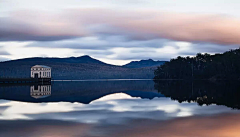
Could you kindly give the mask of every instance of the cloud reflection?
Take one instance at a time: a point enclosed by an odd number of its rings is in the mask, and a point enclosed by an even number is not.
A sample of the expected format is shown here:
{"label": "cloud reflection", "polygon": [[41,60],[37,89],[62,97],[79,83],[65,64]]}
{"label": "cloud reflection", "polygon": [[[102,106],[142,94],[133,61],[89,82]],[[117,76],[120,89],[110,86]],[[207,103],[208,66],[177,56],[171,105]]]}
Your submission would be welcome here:
{"label": "cloud reflection", "polygon": [[134,98],[126,94],[122,93],[115,94],[111,94],[94,101],[87,105],[79,103],[70,103],[66,102],[52,103],[28,103],[18,102],[12,101],[0,104],[1,107],[10,106],[2,112],[2,116],[0,116],[1,119],[50,119],[61,120],[74,121],[86,123],[98,123],[103,121],[108,122],[109,119],[119,121],[123,121],[127,118],[141,118],[159,120],[166,120],[173,119],[177,117],[184,117],[200,115],[213,115],[223,113],[238,113],[238,110],[232,110],[223,106],[217,106],[215,105],[199,107],[196,103],[179,103],[168,98],[155,98],[151,100],[147,99]]}
{"label": "cloud reflection", "polygon": [[[123,137],[162,136],[173,137],[180,136],[217,137],[238,137],[240,134],[238,130],[240,123],[237,119],[240,117],[239,110],[233,110],[224,106],[210,105],[212,106],[198,106],[197,103],[179,103],[168,98],[155,98],[151,100],[147,99],[135,98],[123,93],[118,93],[105,96],[88,104],[62,102],[56,103],[28,103],[12,101],[4,102],[0,103],[0,108],[4,108],[0,117],[0,127],[5,127],[0,129],[0,136],[17,136],[21,135],[25,137],[37,136],[62,137],[60,136],[69,137],[81,136],[90,137],[96,137],[100,136],[109,137]],[[65,132],[62,134],[58,134],[61,132]]]}

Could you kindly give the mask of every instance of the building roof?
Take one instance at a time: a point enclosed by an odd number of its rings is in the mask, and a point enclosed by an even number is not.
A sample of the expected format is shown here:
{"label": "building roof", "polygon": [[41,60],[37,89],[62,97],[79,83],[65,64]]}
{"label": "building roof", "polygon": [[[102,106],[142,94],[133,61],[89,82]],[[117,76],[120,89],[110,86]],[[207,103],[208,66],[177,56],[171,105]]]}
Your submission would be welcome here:
{"label": "building roof", "polygon": [[38,67],[43,68],[52,68],[44,65],[36,65],[31,68],[37,67],[40,68]]}

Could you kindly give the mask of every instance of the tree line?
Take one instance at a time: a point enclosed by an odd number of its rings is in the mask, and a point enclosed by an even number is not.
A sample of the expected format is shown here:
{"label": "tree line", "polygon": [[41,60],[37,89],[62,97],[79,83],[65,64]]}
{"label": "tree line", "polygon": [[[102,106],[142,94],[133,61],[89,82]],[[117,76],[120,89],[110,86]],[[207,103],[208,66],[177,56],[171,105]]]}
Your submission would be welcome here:
{"label": "tree line", "polygon": [[215,80],[219,79],[223,80],[230,79],[239,80],[240,78],[240,48],[238,49],[232,50],[219,54],[211,55],[206,53],[204,54],[199,53],[194,57],[180,57],[180,56],[174,59],[172,59],[164,64],[158,67],[154,72],[154,79],[211,79]]}

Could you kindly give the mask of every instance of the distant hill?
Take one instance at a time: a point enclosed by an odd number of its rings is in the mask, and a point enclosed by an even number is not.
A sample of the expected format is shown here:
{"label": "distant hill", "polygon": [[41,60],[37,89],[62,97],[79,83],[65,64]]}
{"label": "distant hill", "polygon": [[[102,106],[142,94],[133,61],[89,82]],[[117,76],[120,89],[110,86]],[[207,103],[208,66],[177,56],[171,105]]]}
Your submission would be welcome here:
{"label": "distant hill", "polygon": [[29,63],[34,62],[44,62],[42,63],[46,62],[63,63],[86,63],[93,64],[91,63],[96,64],[107,65],[107,64],[96,59],[89,57],[91,56],[86,55],[78,57],[61,58],[43,58],[41,57],[27,58],[22,59],[7,61],[1,63],[10,63],[10,64],[14,63],[14,64],[18,63],[27,62]]}
{"label": "distant hill", "polygon": [[143,67],[136,67],[130,68],[123,66],[118,66],[107,64],[96,59],[92,58],[89,56],[82,56],[80,57],[58,58],[29,58],[14,60],[10,61],[0,62],[0,77],[30,77],[30,68],[35,65],[46,65],[52,67],[52,78],[55,79],[151,79],[155,76],[153,73],[157,66],[146,67],[142,68]]}
{"label": "distant hill", "polygon": [[146,60],[134,61],[133,61],[123,66],[123,67],[132,68],[137,68],[150,67],[159,66],[165,63],[167,61],[155,61],[151,59]]}

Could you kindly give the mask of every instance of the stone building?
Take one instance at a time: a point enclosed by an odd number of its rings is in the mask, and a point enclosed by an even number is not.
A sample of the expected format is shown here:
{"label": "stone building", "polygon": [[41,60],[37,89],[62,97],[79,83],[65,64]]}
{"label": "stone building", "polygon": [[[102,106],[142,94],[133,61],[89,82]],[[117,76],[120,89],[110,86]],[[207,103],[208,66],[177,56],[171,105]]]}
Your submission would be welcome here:
{"label": "stone building", "polygon": [[31,78],[39,78],[44,79],[45,78],[49,79],[50,78],[51,80],[51,67],[50,67],[43,65],[36,65],[32,67],[31,68]]}

